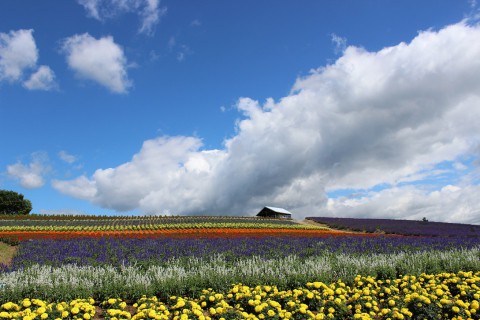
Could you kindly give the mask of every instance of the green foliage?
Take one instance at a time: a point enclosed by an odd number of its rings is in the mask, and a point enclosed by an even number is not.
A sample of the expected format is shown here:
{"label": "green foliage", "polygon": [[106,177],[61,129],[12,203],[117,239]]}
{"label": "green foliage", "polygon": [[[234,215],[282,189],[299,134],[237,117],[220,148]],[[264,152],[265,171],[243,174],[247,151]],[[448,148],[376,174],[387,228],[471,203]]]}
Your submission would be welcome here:
{"label": "green foliage", "polygon": [[25,199],[23,195],[13,191],[4,190],[0,190],[0,215],[28,215],[32,209],[32,205],[29,200]]}

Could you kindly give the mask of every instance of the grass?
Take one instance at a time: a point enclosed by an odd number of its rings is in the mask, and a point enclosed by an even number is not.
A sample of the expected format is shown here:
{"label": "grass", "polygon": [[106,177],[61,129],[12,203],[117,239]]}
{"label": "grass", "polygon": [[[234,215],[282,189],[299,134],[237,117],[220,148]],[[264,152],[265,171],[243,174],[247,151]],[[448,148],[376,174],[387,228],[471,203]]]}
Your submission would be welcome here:
{"label": "grass", "polygon": [[17,250],[17,246],[12,246],[8,244],[1,242],[0,243],[0,264],[4,264],[7,265],[10,263],[14,256]]}

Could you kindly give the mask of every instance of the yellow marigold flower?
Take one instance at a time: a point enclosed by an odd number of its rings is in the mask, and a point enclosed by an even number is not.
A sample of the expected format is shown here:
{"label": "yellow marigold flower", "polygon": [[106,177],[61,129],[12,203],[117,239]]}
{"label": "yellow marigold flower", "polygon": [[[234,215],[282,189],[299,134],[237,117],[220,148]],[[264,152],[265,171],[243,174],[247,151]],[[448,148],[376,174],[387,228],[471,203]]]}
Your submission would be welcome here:
{"label": "yellow marigold flower", "polygon": [[23,307],[27,308],[31,306],[31,301],[28,299],[24,299],[22,303]]}
{"label": "yellow marigold flower", "polygon": [[456,313],[460,312],[460,310],[457,306],[453,306],[452,309],[452,311]]}
{"label": "yellow marigold flower", "polygon": [[156,316],[157,315],[155,310],[154,309],[150,309],[148,312],[148,316],[151,318],[155,318]]}
{"label": "yellow marigold flower", "polygon": [[41,307],[37,309],[36,312],[36,313],[40,315],[46,312],[46,308],[45,307]]}
{"label": "yellow marigold flower", "polygon": [[181,308],[185,306],[185,301],[183,300],[179,300],[176,305],[177,307]]}
{"label": "yellow marigold flower", "polygon": [[63,313],[61,314],[62,318],[67,318],[69,316],[69,312],[65,310],[61,312]]}
{"label": "yellow marigold flower", "polygon": [[479,302],[477,300],[473,300],[471,303],[470,307],[473,309],[478,310],[479,308]]}
{"label": "yellow marigold flower", "polygon": [[276,314],[275,313],[271,308],[270,311],[269,309],[267,313],[268,315],[268,316],[272,317]]}
{"label": "yellow marigold flower", "polygon": [[78,314],[80,312],[79,308],[75,306],[75,307],[72,308],[71,311],[72,314]]}
{"label": "yellow marigold flower", "polygon": [[85,313],[83,316],[83,319],[87,320],[91,319],[91,317],[89,313]]}
{"label": "yellow marigold flower", "polygon": [[8,310],[12,309],[14,304],[12,302],[8,302],[4,304],[1,307],[6,310],[8,311]]}

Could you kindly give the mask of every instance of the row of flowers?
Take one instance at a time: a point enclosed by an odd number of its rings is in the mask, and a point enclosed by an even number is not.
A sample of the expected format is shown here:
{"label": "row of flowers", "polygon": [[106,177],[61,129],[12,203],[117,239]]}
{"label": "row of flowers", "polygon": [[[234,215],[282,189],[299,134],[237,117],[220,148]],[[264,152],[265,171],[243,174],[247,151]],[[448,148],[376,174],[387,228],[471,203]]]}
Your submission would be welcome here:
{"label": "row of flowers", "polygon": [[0,232],[11,231],[122,231],[153,230],[171,230],[194,229],[217,229],[221,228],[238,229],[274,229],[278,228],[282,229],[319,230],[317,229],[328,230],[329,228],[311,225],[291,224],[282,225],[271,223],[241,223],[227,222],[223,223],[215,222],[199,222],[197,223],[182,223],[160,224],[146,224],[124,225],[120,224],[116,225],[102,225],[80,226],[71,225],[63,226],[41,226],[37,225],[31,226],[0,226]]}
{"label": "row of flowers", "polygon": [[27,298],[17,302],[5,302],[0,307],[0,319],[89,319],[100,316],[109,320],[130,319],[173,319],[177,320],[202,319],[371,319],[480,319],[480,273],[460,272],[458,273],[444,273],[433,275],[405,276],[392,280],[380,280],[370,277],[357,276],[352,284],[347,284],[339,280],[335,283],[309,282],[303,287],[291,290],[282,290],[272,285],[266,285],[251,287],[237,283],[224,293],[206,289],[197,298],[172,296],[163,300],[153,297],[144,296],[133,304],[113,297],[97,304],[92,298],[63,302],[48,303],[38,299]]}
{"label": "row of flowers", "polygon": [[81,218],[77,219],[77,215],[68,217],[62,216],[47,216],[40,219],[29,215],[22,218],[9,219],[4,216],[0,216],[1,226],[18,226],[22,227],[31,226],[96,226],[123,225],[127,226],[136,225],[181,224],[210,223],[230,223],[243,224],[247,223],[264,224],[289,225],[298,224],[290,219],[281,219],[258,217],[243,217],[221,216],[180,216],[176,217],[140,216],[125,217],[123,216],[109,216],[98,217],[94,219]]}
{"label": "row of flowers", "polygon": [[129,221],[133,220],[165,222],[175,221],[180,222],[216,221],[229,221],[233,222],[238,221],[273,221],[281,221],[284,223],[290,221],[294,224],[291,220],[266,217],[246,216],[194,216],[188,215],[184,216],[158,215],[138,215],[130,214],[109,216],[105,215],[95,215],[91,214],[77,215],[70,215],[34,214],[26,215],[0,215],[0,220],[5,221],[73,221],[73,222],[89,220],[98,221],[105,221],[116,222]]}
{"label": "row of flowers", "polygon": [[341,231],[321,229],[279,228],[231,228],[227,227],[221,228],[197,228],[163,229],[115,230],[64,230],[60,231],[56,230],[18,230],[0,231],[0,239],[22,240],[33,239],[62,239],[85,238],[99,238],[103,237],[122,238],[135,238],[139,239],[156,238],[227,238],[250,237],[284,237],[288,236],[295,237],[328,237],[343,236],[377,237],[377,234],[363,233],[352,233]]}
{"label": "row of flowers", "polygon": [[426,220],[419,221],[411,220],[378,219],[368,218],[349,218],[327,217],[309,217],[305,219],[324,224],[336,229],[344,229],[369,232],[377,232],[401,234],[405,235],[438,236],[471,236],[480,237],[480,225],[453,223],[434,222]]}

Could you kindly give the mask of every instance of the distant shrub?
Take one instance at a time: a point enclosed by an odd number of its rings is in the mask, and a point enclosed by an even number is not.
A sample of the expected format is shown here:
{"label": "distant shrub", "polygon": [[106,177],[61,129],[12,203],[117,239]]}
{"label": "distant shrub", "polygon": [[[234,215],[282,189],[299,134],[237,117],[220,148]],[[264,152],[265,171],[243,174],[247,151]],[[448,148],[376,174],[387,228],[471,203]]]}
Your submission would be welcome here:
{"label": "distant shrub", "polygon": [[18,214],[23,215],[27,215],[31,212],[32,208],[32,204],[29,200],[25,199],[23,195],[13,191],[5,190],[0,190],[0,214],[7,215],[13,215]]}

